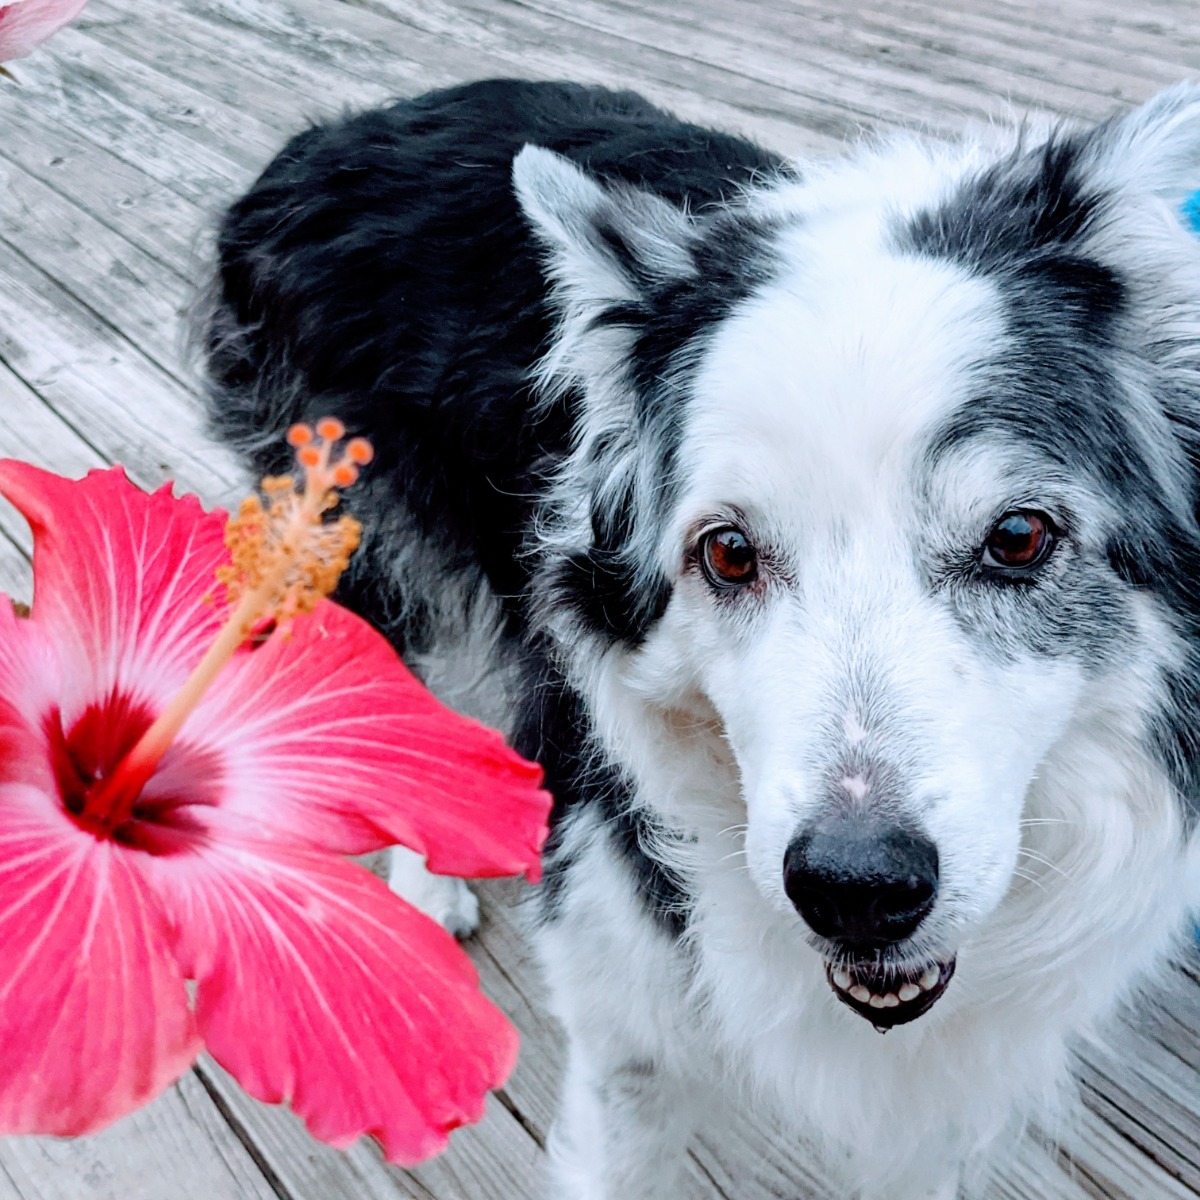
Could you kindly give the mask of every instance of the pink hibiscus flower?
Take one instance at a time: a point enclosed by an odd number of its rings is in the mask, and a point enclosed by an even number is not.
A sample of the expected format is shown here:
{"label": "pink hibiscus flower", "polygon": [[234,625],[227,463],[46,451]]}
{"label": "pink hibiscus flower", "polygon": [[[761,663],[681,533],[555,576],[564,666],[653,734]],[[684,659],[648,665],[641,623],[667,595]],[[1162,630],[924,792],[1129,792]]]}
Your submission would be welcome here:
{"label": "pink hibiscus flower", "polygon": [[[319,519],[331,496],[322,484],[305,553],[277,517],[300,496],[276,486],[273,508],[247,503],[229,538],[236,562],[217,587],[213,572],[226,561],[224,513],[205,513],[194,498],[139,492],[117,468],[71,482],[20,462],[0,461],[0,488],[34,530],[34,601],[27,619],[0,601],[0,1133],[79,1134],[95,1130],[155,1096],[190,1066],[203,1045],[258,1100],[291,1102],[315,1136],[338,1147],[372,1134],[392,1161],[411,1164],[444,1148],[449,1130],[482,1116],[485,1091],[506,1079],[516,1055],[516,1032],[478,990],[474,968],[450,936],[345,857],[399,842],[428,855],[432,870],[468,876],[535,874],[549,806],[537,768],[508,750],[498,735],[445,709],[408,673],[384,639],[363,621],[313,591],[331,589],[356,533]],[[272,613],[291,630],[246,640],[251,600],[282,580]],[[228,644],[205,689],[193,682],[222,639]],[[328,452],[300,451],[326,470]],[[356,469],[342,460],[339,478],[351,480]]]}
{"label": "pink hibiscus flower", "polygon": [[14,0],[6,5],[0,5],[0,63],[28,55],[36,46],[79,15],[87,0]]}

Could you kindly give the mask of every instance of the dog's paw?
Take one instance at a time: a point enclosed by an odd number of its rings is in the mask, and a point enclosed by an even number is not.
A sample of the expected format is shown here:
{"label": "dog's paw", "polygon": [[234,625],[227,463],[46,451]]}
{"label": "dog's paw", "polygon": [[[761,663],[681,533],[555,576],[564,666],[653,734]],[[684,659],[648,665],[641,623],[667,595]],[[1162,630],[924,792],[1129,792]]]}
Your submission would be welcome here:
{"label": "dog's paw", "polygon": [[480,916],[478,899],[464,881],[458,878],[432,874],[427,870],[422,856],[405,848],[397,847],[392,850],[388,881],[392,891],[436,921],[459,939],[467,938],[478,929]]}
{"label": "dog's paw", "polygon": [[464,939],[477,932],[480,921],[480,908],[478,899],[467,883],[459,878],[444,878],[440,881],[445,884],[443,902],[432,910],[424,910],[457,938]]}

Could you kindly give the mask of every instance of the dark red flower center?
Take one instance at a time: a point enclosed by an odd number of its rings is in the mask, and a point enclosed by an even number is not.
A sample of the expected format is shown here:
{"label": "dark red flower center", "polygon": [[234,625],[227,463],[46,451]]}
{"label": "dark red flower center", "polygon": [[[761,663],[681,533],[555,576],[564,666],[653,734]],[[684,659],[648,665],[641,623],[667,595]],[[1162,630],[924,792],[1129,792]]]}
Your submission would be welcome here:
{"label": "dark red flower center", "polygon": [[53,768],[64,809],[80,827],[95,836],[154,854],[169,854],[185,850],[204,834],[196,809],[213,806],[218,803],[221,772],[219,756],[183,742],[172,744],[152,777],[134,795],[115,794],[109,784],[125,758],[153,722],[154,714],[145,703],[117,692],[98,704],[90,705],[67,731],[57,710],[48,717],[47,728]]}

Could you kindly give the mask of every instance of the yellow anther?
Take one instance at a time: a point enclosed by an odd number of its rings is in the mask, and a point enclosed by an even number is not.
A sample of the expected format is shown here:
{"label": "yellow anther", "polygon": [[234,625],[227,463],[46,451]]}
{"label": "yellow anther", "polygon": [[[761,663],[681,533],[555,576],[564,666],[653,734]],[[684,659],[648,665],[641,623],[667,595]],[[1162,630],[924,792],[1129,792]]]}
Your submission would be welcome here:
{"label": "yellow anther", "polygon": [[317,422],[316,429],[319,436],[328,442],[335,442],[341,439],[345,434],[345,425],[336,417],[329,416],[321,419]]}
{"label": "yellow anther", "polygon": [[313,439],[315,433],[310,425],[303,423],[296,423],[291,426],[287,433],[287,443],[296,448],[309,444]]}
{"label": "yellow anther", "polygon": [[367,465],[373,460],[374,454],[373,446],[366,438],[357,437],[347,443],[345,451],[346,457],[352,462],[359,465]]}

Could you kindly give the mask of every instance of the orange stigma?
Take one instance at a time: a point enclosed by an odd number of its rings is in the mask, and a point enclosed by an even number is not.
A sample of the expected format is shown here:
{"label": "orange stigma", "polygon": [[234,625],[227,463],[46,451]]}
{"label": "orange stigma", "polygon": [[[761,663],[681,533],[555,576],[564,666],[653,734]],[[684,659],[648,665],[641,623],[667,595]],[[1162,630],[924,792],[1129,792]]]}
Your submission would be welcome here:
{"label": "orange stigma", "polygon": [[217,570],[217,579],[223,585],[232,614],[184,685],[108,779],[89,806],[113,829],[129,816],[139,794],[184,723],[221,668],[250,637],[259,645],[275,636],[284,636],[296,615],[309,612],[333,592],[361,538],[361,524],[348,515],[327,521],[326,514],[340,503],[338,490],[352,485],[359,478],[359,468],[374,457],[370,442],[354,437],[341,453],[334,453],[346,430],[341,420],[327,416],[312,426],[296,423],[286,433],[303,480],[299,491],[293,475],[264,478],[260,492],[246,498],[226,526],[225,541],[232,560]]}

